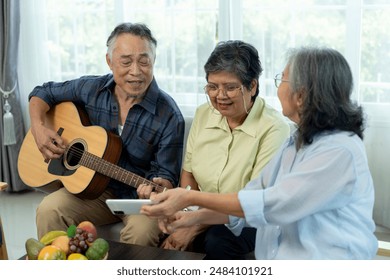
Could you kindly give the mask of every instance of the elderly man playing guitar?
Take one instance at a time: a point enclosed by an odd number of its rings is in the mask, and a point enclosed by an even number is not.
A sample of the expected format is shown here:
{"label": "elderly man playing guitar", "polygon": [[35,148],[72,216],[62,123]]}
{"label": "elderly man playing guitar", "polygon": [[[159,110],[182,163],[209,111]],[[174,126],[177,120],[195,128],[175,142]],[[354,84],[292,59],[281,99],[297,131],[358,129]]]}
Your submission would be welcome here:
{"label": "elderly man playing guitar", "polygon": [[[100,76],[87,76],[61,83],[49,82],[35,88],[31,93],[29,106],[31,122],[31,129],[21,150],[22,155],[30,156],[31,161],[19,156],[18,164],[22,179],[30,186],[50,189],[59,182],[64,186],[46,196],[38,207],[36,218],[39,238],[51,230],[65,230],[68,226],[88,220],[97,225],[109,224],[122,220],[124,224],[120,238],[122,242],[150,246],[158,245],[160,231],[156,222],[143,215],[131,215],[117,216],[112,214],[105,201],[110,198],[149,198],[151,191],[176,187],[180,176],[184,130],[184,119],[174,99],[159,88],[153,74],[157,42],[148,28],[142,24],[123,23],[117,26],[108,38],[106,60],[112,74]],[[85,126],[88,120],[91,127]]]}

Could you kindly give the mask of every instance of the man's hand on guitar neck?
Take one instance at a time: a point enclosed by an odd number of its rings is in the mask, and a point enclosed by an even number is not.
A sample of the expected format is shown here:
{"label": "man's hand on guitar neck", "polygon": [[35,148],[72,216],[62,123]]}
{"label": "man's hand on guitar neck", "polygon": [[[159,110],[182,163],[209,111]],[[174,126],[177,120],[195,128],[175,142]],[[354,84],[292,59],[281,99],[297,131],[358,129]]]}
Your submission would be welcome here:
{"label": "man's hand on guitar neck", "polygon": [[[152,185],[146,184],[140,184],[137,190],[138,197],[141,199],[149,199],[151,194],[154,190],[154,188]],[[159,177],[154,177],[152,181],[157,184],[162,186],[167,189],[171,189],[174,187],[173,186],[169,180]]]}

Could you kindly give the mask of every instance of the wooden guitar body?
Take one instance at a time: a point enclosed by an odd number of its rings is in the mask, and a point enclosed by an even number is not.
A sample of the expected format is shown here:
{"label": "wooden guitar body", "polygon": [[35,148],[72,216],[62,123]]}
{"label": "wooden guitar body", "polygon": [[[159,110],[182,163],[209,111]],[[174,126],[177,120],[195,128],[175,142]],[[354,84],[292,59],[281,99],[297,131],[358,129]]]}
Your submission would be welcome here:
{"label": "wooden guitar body", "polygon": [[87,166],[95,164],[94,162],[95,157],[101,159],[105,162],[116,164],[119,158],[122,147],[122,143],[120,137],[107,132],[104,128],[97,126],[88,126],[89,121],[84,114],[72,102],[64,102],[57,105],[50,110],[47,117],[47,123],[54,131],[61,131],[61,136],[65,141],[67,149],[64,155],[59,159],[55,159],[45,162],[43,157],[38,149],[30,129],[23,142],[19,153],[18,162],[18,172],[23,182],[27,185],[33,188],[38,188],[46,192],[51,192],[63,186],[70,192],[80,197],[92,199],[96,198],[103,193],[110,179],[110,178]]}

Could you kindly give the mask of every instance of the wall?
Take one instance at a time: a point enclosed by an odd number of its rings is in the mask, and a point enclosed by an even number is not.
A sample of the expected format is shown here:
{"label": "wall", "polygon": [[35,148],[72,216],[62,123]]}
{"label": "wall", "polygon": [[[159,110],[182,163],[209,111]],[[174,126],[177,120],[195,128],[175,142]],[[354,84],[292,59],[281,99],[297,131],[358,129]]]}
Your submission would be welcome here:
{"label": "wall", "polygon": [[375,196],[374,219],[378,225],[381,225],[390,228],[390,144],[390,122],[384,121],[376,121],[368,124],[368,127],[365,132],[365,143],[371,172],[373,177],[375,189]]}

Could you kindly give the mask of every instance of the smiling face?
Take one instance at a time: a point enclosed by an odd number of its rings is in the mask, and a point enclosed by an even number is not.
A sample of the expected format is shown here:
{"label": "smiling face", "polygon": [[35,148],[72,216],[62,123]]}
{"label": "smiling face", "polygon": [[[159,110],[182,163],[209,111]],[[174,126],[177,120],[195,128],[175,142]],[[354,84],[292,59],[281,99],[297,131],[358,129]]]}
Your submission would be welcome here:
{"label": "smiling face", "polygon": [[282,82],[278,88],[277,93],[279,99],[282,107],[282,111],[283,115],[287,117],[292,121],[298,124],[300,119],[299,114],[299,109],[302,103],[302,94],[298,92],[293,93],[290,86],[289,77],[289,70],[287,65],[282,73]]}
{"label": "smiling face", "polygon": [[130,34],[120,34],[116,39],[112,52],[112,58],[108,53],[106,56],[107,63],[112,71],[116,84],[115,93],[125,97],[133,97],[138,98],[144,95],[153,78],[153,68],[155,57],[153,50],[149,41],[138,36]]}
{"label": "smiling face", "polygon": [[[214,108],[220,112],[224,116],[228,119],[229,124],[235,123],[240,125],[244,121],[247,115],[247,110],[251,108],[253,104],[251,98],[255,93],[256,87],[252,85],[252,90],[249,91],[246,87],[242,87],[242,92],[239,88],[238,92],[235,97],[230,98],[220,90],[219,91],[217,96],[213,97],[209,96],[211,102]],[[213,73],[210,73],[208,77],[208,84],[213,85],[221,89],[234,86],[240,87],[242,83],[237,76],[231,73],[227,72],[217,72]]]}

